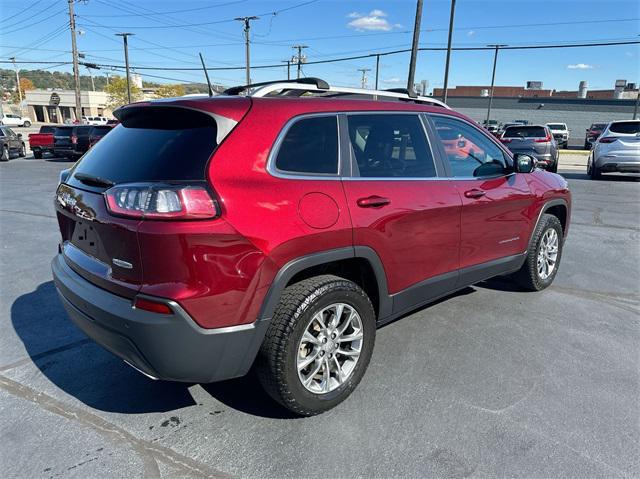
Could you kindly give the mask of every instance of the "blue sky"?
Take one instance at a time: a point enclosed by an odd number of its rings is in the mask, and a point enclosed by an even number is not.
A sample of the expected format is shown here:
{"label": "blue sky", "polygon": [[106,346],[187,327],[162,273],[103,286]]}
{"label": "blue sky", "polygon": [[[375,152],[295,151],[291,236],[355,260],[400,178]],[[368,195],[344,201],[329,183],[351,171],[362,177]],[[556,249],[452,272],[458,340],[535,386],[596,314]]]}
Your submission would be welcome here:
{"label": "blue sky", "polygon": [[[277,63],[292,56],[291,44],[303,43],[309,46],[305,53],[310,61],[406,48],[410,46],[415,8],[415,0],[379,1],[343,1],[319,0],[302,5],[306,0],[271,1],[214,0],[208,1],[88,0],[76,3],[78,28],[84,32],[78,39],[79,50],[86,53],[88,62],[123,64],[121,40],[113,35],[117,31],[135,32],[130,41],[130,61],[132,65],[160,67],[198,67],[197,51],[201,51],[210,67],[244,65],[244,49],[241,24],[230,19],[238,16],[261,15],[252,25],[252,65]],[[519,45],[640,39],[640,2],[636,0],[581,1],[577,0],[534,1],[522,0],[503,1],[457,0],[454,46],[481,46],[494,43]],[[523,85],[528,80],[541,80],[546,88],[577,89],[579,80],[587,80],[591,89],[612,88],[615,79],[640,82],[640,48],[636,45],[555,50],[501,51],[496,80],[497,85]],[[64,26],[68,20],[66,0],[1,0],[0,5],[0,59],[14,54],[19,60],[70,61],[70,37]],[[489,84],[491,76],[492,52],[487,51],[453,52],[449,85]],[[450,0],[425,0],[420,45],[426,47],[446,46]],[[360,82],[359,68],[375,68],[375,59],[359,59],[333,64],[305,65],[304,75],[322,77],[335,84],[358,86]],[[399,54],[381,58],[380,87],[405,86],[409,54]],[[427,79],[431,87],[442,86],[445,53],[429,51],[419,53],[416,80]],[[145,78],[157,81],[144,73],[190,81],[203,81],[201,72],[140,71]],[[227,84],[244,83],[244,71],[210,72],[213,80]],[[279,69],[252,70],[252,79],[258,81],[283,77],[287,70]],[[373,85],[373,70],[368,84]]]}

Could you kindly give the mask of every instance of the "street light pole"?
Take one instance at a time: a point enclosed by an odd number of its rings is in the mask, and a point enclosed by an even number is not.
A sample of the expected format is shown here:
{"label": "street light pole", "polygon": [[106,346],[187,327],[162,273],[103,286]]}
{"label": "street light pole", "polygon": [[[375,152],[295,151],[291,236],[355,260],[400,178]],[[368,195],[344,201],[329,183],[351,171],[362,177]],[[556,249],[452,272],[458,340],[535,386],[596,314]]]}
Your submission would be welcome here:
{"label": "street light pole", "polygon": [[282,62],[287,64],[287,80],[290,80],[290,70],[291,60],[285,60]]}
{"label": "street light pole", "polygon": [[236,17],[235,20],[238,21],[243,22],[244,26],[243,30],[245,37],[245,48],[246,70],[246,83],[247,85],[251,84],[250,65],[250,21],[260,19],[256,16],[249,16],[247,17]]}
{"label": "street light pole", "polygon": [[505,44],[495,44],[486,46],[495,48],[494,57],[492,77],[491,84],[490,92],[489,101],[485,125],[487,128],[489,123],[491,112],[492,102],[494,93],[494,89],[496,69],[498,53],[499,49],[508,45]]}
{"label": "street light pole", "polygon": [[378,90],[379,76],[379,75],[380,55],[378,53],[376,56],[376,60],[375,79],[375,90]]}
{"label": "street light pole", "polygon": [[82,117],[82,112],[80,88],[79,66],[78,59],[78,54],[76,40],[76,28],[74,10],[74,0],[68,0],[69,14],[69,22],[71,34],[72,49],[73,72],[75,87],[75,96],[76,120],[80,121]]}
{"label": "street light pole", "polygon": [[415,69],[417,58],[419,42],[421,19],[422,14],[423,0],[417,0],[412,46],[409,69],[407,84],[407,90],[410,96],[415,96],[414,87]]}
{"label": "street light pole", "polygon": [[125,61],[126,77],[127,83],[127,93],[128,103],[132,103],[131,95],[131,91],[130,72],[128,54],[128,36],[135,35],[132,33],[125,32],[121,33],[114,34],[117,36],[122,36],[123,38],[124,49]]}
{"label": "street light pole", "polygon": [[455,10],[456,0],[451,0],[451,6],[449,27],[447,52],[446,57],[443,94],[443,102],[447,102],[449,72],[452,42],[453,27],[455,14]]}

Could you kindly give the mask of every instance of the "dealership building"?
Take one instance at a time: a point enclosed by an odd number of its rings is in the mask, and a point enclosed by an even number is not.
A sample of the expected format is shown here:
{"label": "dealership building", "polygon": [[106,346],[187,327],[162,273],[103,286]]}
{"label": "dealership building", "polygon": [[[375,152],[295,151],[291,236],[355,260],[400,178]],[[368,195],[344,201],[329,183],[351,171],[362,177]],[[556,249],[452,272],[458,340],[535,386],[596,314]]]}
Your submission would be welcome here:
{"label": "dealership building", "polygon": [[28,115],[33,121],[48,123],[62,123],[79,119],[79,116],[104,116],[111,117],[111,111],[107,106],[108,96],[106,92],[100,91],[81,91],[81,104],[82,110],[81,115],[76,115],[75,98],[75,94],[74,90],[66,90],[50,89],[40,90],[29,90],[25,92]]}

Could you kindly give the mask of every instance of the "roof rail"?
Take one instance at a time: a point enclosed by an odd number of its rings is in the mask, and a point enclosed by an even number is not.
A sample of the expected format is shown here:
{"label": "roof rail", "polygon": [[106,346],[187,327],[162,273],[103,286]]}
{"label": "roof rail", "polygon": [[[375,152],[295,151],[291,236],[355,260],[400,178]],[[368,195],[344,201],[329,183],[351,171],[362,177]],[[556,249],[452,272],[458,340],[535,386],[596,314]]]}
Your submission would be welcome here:
{"label": "roof rail", "polygon": [[254,97],[281,96],[302,96],[308,93],[317,93],[322,94],[326,97],[351,95],[371,97],[375,100],[392,98],[398,100],[432,105],[450,109],[444,102],[430,97],[419,96],[414,93],[410,94],[404,89],[382,90],[373,90],[357,88],[330,86],[328,83],[316,78],[305,78],[296,80],[286,80],[260,83],[249,87],[236,87],[226,90],[224,94],[235,94],[248,88],[254,87],[256,88],[249,96]]}
{"label": "roof rail", "polygon": [[305,77],[305,78],[282,80],[275,80],[232,87],[227,89],[222,93],[225,95],[237,95],[244,91],[251,89],[270,85],[276,83],[291,83],[309,85],[313,85],[319,90],[328,90],[330,87],[328,83],[321,79],[313,77]]}

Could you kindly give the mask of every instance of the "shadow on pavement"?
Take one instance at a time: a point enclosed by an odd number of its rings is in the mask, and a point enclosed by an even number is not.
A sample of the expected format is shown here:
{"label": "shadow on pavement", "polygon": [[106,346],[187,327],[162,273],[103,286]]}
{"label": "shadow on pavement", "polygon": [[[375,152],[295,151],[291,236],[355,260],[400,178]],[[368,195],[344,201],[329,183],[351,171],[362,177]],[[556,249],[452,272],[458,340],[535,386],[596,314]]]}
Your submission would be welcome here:
{"label": "shadow on pavement", "polygon": [[581,180],[587,180],[597,182],[617,181],[622,182],[636,182],[640,181],[640,175],[634,175],[636,176],[612,173],[608,174],[603,174],[599,180],[591,180],[589,175],[585,173],[569,172],[562,172],[561,170],[560,174],[566,179]]}
{"label": "shadow on pavement", "polygon": [[60,302],[53,282],[49,281],[38,286],[35,291],[22,295],[13,302],[11,309],[11,321],[33,363],[47,379],[63,391],[93,408],[104,411],[131,414],[169,411],[195,404],[186,384],[156,381],[149,379],[135,371],[119,359],[104,350],[87,338],[68,318]]}

